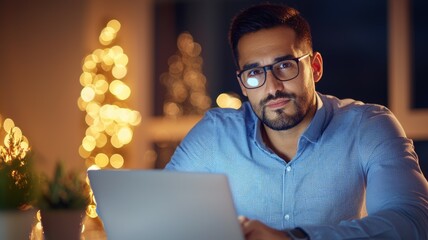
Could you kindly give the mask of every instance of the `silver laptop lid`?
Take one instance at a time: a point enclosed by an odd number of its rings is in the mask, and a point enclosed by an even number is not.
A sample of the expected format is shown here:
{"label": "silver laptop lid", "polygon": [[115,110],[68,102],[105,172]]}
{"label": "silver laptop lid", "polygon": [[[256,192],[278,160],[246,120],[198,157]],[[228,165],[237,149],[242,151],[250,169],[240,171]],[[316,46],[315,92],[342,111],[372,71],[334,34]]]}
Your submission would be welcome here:
{"label": "silver laptop lid", "polygon": [[97,204],[97,211],[102,221],[109,240],[147,239],[154,240],[244,240],[236,214],[226,175],[205,173],[174,172],[158,170],[89,170],[88,174]]}

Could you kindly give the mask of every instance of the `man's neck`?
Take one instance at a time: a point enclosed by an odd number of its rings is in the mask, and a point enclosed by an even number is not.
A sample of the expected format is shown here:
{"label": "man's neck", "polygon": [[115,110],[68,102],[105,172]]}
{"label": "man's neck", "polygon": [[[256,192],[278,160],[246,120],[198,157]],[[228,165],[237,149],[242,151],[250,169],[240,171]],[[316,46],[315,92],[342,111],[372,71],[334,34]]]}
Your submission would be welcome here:
{"label": "man's neck", "polygon": [[261,125],[262,137],[265,144],[280,157],[287,162],[291,161],[295,156],[297,152],[298,144],[299,139],[310,123],[314,116],[316,111],[317,105],[312,106],[308,113],[300,123],[291,129],[280,131],[272,129],[263,124]]}

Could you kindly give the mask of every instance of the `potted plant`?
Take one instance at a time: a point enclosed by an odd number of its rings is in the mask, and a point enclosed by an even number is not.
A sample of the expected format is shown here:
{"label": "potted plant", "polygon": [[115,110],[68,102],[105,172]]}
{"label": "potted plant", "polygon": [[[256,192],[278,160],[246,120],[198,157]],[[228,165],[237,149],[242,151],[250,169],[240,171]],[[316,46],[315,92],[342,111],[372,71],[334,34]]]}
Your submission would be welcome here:
{"label": "potted plant", "polygon": [[37,184],[36,176],[33,170],[32,161],[32,154],[30,154],[30,148],[27,140],[22,134],[21,130],[17,127],[12,126],[6,133],[3,141],[4,145],[0,145],[0,239],[29,239],[35,217],[36,210],[32,207],[36,196]]}
{"label": "potted plant", "polygon": [[41,217],[41,221],[43,228],[43,232],[46,240],[55,239],[61,239],[80,240],[83,219],[85,215],[85,211],[89,203],[89,187],[82,175],[72,171],[66,171],[62,162],[58,162],[55,169],[52,179],[46,176],[41,177],[41,187],[40,194],[37,201],[37,205],[40,209]]}

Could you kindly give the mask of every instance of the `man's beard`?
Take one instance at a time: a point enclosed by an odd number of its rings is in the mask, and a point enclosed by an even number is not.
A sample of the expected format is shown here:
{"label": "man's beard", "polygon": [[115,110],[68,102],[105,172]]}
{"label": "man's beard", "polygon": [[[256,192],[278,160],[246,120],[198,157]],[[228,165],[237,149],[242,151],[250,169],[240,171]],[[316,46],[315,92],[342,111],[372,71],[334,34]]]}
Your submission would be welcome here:
{"label": "man's beard", "polygon": [[[283,130],[287,130],[292,128],[299,124],[304,118],[308,112],[309,104],[309,99],[305,98],[306,96],[297,97],[296,94],[277,91],[275,94],[275,96],[271,95],[260,101],[259,105],[259,109],[262,111],[259,113],[259,117],[264,124],[271,129],[279,131]],[[280,98],[287,98],[291,101],[288,103],[294,106],[296,112],[292,115],[288,114],[282,109],[277,109],[273,111],[270,115],[274,114],[276,116],[272,117],[268,116],[265,104],[271,100],[277,99]]]}

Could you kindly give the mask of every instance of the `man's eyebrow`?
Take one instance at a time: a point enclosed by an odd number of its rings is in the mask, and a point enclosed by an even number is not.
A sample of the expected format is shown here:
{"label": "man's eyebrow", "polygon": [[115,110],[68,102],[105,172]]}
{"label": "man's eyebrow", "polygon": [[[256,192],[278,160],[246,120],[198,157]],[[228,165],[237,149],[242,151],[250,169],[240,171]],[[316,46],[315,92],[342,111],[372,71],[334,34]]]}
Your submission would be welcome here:
{"label": "man's eyebrow", "polygon": [[242,71],[243,71],[257,67],[261,66],[260,65],[259,63],[249,63],[251,64],[246,64],[243,66]]}
{"label": "man's eyebrow", "polygon": [[294,59],[295,57],[295,56],[288,54],[290,55],[281,56],[274,59],[274,61],[275,63],[280,61]]}
{"label": "man's eyebrow", "polygon": [[[282,56],[275,58],[273,63],[279,62],[280,61],[293,59],[296,57],[292,55],[284,55],[286,56]],[[250,64],[245,64],[242,69],[242,71],[243,71],[257,67],[260,67],[260,64],[258,63],[248,63]]]}

